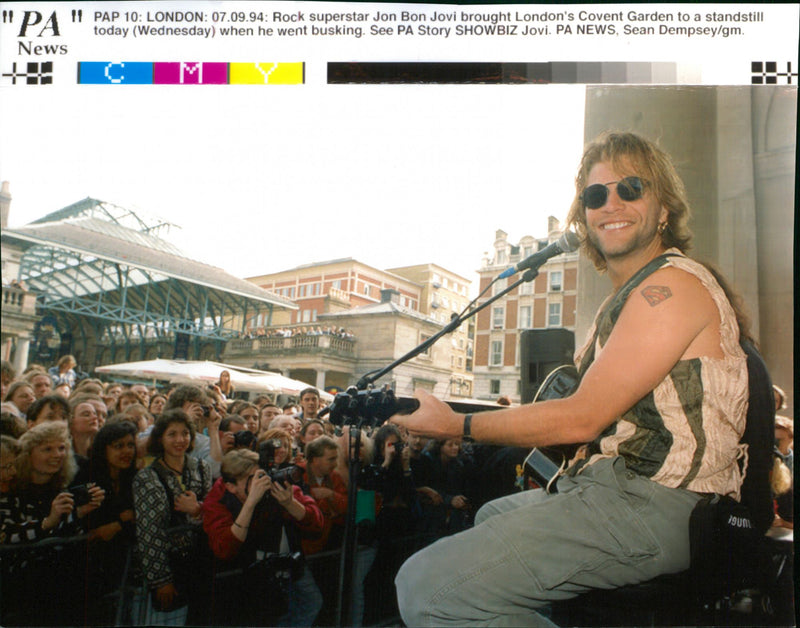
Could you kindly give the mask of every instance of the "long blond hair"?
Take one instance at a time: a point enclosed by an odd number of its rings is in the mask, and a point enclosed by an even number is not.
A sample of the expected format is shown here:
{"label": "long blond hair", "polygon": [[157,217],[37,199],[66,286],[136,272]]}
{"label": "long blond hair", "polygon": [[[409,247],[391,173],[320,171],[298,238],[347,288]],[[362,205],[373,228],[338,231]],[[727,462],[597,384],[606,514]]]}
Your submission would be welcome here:
{"label": "long blond hair", "polygon": [[599,162],[607,162],[619,176],[639,176],[650,189],[660,205],[666,209],[668,214],[666,227],[660,235],[664,248],[675,247],[685,253],[690,249],[692,236],[688,226],[690,210],[684,185],[675,168],[669,155],[650,141],[634,133],[613,131],[606,131],[586,146],[575,181],[576,192],[567,219],[567,225],[575,230],[582,239],[582,249],[600,272],[606,269],[606,262],[600,251],[587,237],[586,212],[582,197],[590,171]]}
{"label": "long blond hair", "polygon": [[59,472],[53,476],[47,484],[56,489],[62,489],[66,487],[76,474],[77,468],[72,449],[68,425],[58,421],[49,421],[30,428],[18,440],[20,451],[16,459],[17,472],[16,483],[18,488],[26,488],[32,484],[32,477],[31,454],[34,448],[44,443],[51,441],[63,442],[67,448],[67,454]]}

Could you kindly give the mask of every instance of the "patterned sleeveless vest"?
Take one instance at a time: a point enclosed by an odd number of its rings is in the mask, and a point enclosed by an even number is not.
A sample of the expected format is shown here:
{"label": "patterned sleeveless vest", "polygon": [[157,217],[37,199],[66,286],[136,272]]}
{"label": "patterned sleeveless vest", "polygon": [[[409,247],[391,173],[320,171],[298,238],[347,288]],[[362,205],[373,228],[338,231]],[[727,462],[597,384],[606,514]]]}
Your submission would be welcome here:
{"label": "patterned sleeveless vest", "polygon": [[668,487],[683,488],[697,492],[729,495],[738,500],[742,478],[737,461],[741,454],[739,441],[744,430],[749,393],[745,354],[739,345],[739,332],[735,314],[722,289],[704,266],[684,256],[675,248],[654,259],[633,276],[600,310],[588,335],[588,341],[576,354],[576,363],[582,376],[606,343],[631,292],[660,267],[672,266],[696,276],[710,294],[719,311],[722,358],[702,357],[679,361],[660,384],[603,431],[588,447],[586,458],[575,466],[572,472],[603,458],[621,456],[630,470]]}

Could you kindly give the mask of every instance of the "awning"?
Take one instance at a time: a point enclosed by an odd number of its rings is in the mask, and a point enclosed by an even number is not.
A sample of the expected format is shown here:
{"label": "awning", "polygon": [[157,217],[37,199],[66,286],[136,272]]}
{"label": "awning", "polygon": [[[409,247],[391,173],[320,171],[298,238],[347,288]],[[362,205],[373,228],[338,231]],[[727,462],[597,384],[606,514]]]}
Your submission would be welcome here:
{"label": "awning", "polygon": [[[96,373],[114,376],[137,378],[147,380],[164,380],[173,383],[205,386],[218,382],[221,371],[226,370],[230,373],[232,383],[238,391],[287,394],[296,395],[310,384],[286,377],[277,373],[257,370],[210,361],[196,361],[159,359],[115,364],[95,368]],[[320,390],[321,399],[326,402],[330,402],[334,396]]]}

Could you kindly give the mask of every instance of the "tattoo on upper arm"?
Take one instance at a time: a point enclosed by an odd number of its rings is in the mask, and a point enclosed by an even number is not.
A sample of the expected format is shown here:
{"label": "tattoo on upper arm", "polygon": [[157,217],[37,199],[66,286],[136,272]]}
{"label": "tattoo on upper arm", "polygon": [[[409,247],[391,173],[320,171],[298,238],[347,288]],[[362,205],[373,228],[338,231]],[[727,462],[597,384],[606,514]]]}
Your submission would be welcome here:
{"label": "tattoo on upper arm", "polygon": [[667,286],[656,286],[652,285],[644,288],[641,293],[647,301],[651,307],[655,307],[672,296],[671,289]]}

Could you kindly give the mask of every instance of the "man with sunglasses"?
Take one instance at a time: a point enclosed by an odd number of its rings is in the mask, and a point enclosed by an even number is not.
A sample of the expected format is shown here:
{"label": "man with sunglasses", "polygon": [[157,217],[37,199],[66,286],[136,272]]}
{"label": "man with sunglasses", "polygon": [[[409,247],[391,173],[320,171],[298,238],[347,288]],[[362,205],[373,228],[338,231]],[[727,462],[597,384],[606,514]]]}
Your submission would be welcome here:
{"label": "man with sunglasses", "polygon": [[662,574],[684,571],[689,565],[689,515],[703,494],[739,496],[742,478],[737,461],[748,401],[747,361],[740,345],[737,317],[722,289],[707,268],[685,256],[691,237],[687,227],[689,211],[684,188],[669,157],[648,140],[630,133],[606,133],[586,147],[576,180],[576,193],[567,221],[583,240],[583,251],[601,272],[609,274],[614,293],[602,304],[584,346],[575,355],[581,379],[574,393],[566,398],[466,416],[422,391],[416,394],[421,404],[417,413],[391,419],[410,431],[441,439],[461,437],[487,443],[528,447],[588,443],[585,457],[575,461],[557,481],[556,492],[526,491],[490,502],[477,513],[474,528],[442,540],[413,556],[401,569],[396,579],[400,609],[406,625],[500,625],[531,626],[552,625],[545,615],[550,602],[569,598],[591,589],[608,589],[644,582]]}

